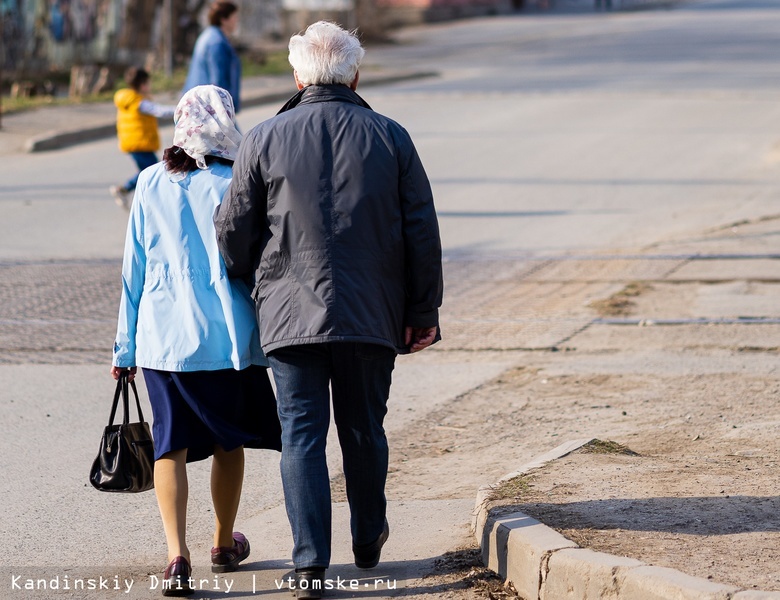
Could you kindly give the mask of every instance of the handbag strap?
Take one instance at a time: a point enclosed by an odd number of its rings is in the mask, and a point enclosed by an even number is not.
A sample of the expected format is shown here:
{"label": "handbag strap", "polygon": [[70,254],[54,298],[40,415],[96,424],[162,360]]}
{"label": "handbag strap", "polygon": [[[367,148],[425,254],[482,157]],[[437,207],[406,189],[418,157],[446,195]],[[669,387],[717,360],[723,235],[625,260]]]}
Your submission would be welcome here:
{"label": "handbag strap", "polygon": [[122,385],[122,400],[124,413],[123,420],[123,425],[129,425],[129,392],[128,388],[129,374],[122,373],[124,374],[120,378]]}
{"label": "handbag strap", "polygon": [[117,383],[115,394],[113,400],[109,421],[108,425],[109,427],[113,426],[119,399],[122,392],[122,381],[125,377],[124,373],[121,373],[119,379]]}
{"label": "handbag strap", "polygon": [[144,418],[141,407],[136,385],[134,381],[129,381],[129,371],[123,371],[120,375],[113,400],[109,422],[109,426],[113,425],[117,410],[120,396],[122,397],[123,409],[124,412],[122,421],[124,425],[129,425],[129,389],[131,387],[135,398],[135,402],[140,422],[144,422]]}

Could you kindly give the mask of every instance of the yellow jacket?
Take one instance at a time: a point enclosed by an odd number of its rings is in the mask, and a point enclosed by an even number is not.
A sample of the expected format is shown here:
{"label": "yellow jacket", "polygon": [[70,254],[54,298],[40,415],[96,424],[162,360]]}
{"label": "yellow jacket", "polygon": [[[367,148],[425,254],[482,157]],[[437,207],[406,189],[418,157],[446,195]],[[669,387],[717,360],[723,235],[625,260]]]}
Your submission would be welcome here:
{"label": "yellow jacket", "polygon": [[145,97],[131,88],[117,90],[114,96],[114,102],[117,108],[117,132],[119,143],[119,148],[124,152],[156,152],[160,147],[160,142],[156,117],[144,114],[139,111],[140,103]]}

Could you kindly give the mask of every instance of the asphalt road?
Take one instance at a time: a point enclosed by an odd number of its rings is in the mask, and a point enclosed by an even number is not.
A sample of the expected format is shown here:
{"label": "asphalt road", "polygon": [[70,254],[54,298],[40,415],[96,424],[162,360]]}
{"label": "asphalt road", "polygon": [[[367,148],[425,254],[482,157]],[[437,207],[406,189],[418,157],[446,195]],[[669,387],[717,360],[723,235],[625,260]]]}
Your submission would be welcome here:
{"label": "asphalt road", "polygon": [[[698,224],[704,208],[714,222],[739,216],[765,198],[772,178],[755,177],[777,139],[780,48],[776,43],[778,8],[771,2],[714,1],[684,3],[685,9],[631,13],[519,16],[452,23],[404,31],[397,45],[370,49],[365,62],[442,72],[442,77],[365,91],[374,108],[397,119],[411,131],[434,184],[446,252],[473,254],[504,252],[558,253],[638,246]],[[57,152],[6,157],[1,187],[0,260],[119,258],[126,217],[108,201],[107,186],[124,180],[132,167],[130,160],[116,151],[114,141],[110,140]],[[244,111],[239,122],[245,129],[276,112],[273,106]],[[748,202],[732,202],[743,186],[751,190]]]}
{"label": "asphalt road", "polygon": [[[780,178],[780,50],[780,6],[773,1],[715,1],[686,2],[681,9],[626,13],[520,15],[458,22],[405,30],[394,45],[369,49],[366,62],[439,71],[438,78],[366,90],[365,97],[375,109],[398,120],[411,132],[431,178],[440,218],[447,265],[446,338],[474,338],[470,353],[440,352],[422,361],[400,360],[387,430],[397,431],[517,362],[515,354],[485,352],[495,347],[534,347],[535,341],[505,326],[529,301],[506,294],[496,298],[497,262],[511,270],[532,261],[640,252],[663,240],[776,213]],[[0,492],[0,523],[8,565],[43,567],[120,565],[142,571],[165,554],[156,508],[149,495],[110,499],[86,487],[86,474],[105,418],[113,384],[107,375],[119,288],[118,269],[127,217],[107,195],[108,186],[126,179],[133,163],[109,140],[43,154],[4,156],[0,184],[0,448],[6,484]],[[252,453],[244,509],[247,518],[280,503],[277,458],[269,453]],[[207,471],[201,464],[191,470],[191,531],[208,542]],[[501,305],[493,324],[496,337],[469,334],[473,322],[486,319],[481,298]],[[239,120],[244,130],[275,113],[275,105],[245,110]],[[556,317],[554,338],[563,339],[578,323]],[[552,328],[543,304],[529,318],[545,331]]]}

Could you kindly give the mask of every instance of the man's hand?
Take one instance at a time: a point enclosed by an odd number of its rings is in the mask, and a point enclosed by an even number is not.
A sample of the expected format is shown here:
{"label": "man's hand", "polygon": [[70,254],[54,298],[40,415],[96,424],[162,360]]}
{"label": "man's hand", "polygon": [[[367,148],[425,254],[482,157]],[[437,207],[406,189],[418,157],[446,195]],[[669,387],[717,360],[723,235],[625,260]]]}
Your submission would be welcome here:
{"label": "man's hand", "polygon": [[111,376],[116,380],[120,379],[120,374],[125,371],[129,371],[128,381],[134,381],[137,371],[137,367],[125,368],[117,367],[112,365],[111,372]]}
{"label": "man's hand", "polygon": [[437,327],[425,328],[405,327],[405,344],[408,346],[411,353],[417,352],[424,349],[432,344],[435,338],[437,330]]}

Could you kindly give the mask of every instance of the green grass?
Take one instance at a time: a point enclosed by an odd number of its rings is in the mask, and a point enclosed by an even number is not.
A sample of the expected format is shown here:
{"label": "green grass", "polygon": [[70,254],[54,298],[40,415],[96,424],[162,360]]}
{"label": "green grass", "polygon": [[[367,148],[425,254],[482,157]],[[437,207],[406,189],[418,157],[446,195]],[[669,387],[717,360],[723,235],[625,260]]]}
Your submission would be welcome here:
{"label": "green grass", "polygon": [[289,74],[292,78],[292,68],[287,59],[289,52],[285,49],[270,52],[265,55],[265,61],[262,63],[246,58],[242,58],[242,74],[244,77]]}
{"label": "green grass", "polygon": [[11,98],[7,96],[3,96],[2,101],[2,114],[9,114],[22,111],[35,109],[46,106],[56,106],[93,103],[100,102],[111,101],[114,91],[78,98],[43,96],[38,96],[27,98]]}
{"label": "green grass", "polygon": [[[116,83],[113,90],[94,95],[79,98],[40,96],[25,98],[11,98],[7,96],[2,96],[2,114],[9,114],[49,106],[57,106],[111,101],[116,90],[126,86],[125,82],[120,78]],[[263,62],[246,56],[242,57],[242,77],[288,74],[292,77],[292,69],[287,60],[287,50],[277,50],[267,54]],[[183,66],[175,69],[171,77],[167,76],[161,71],[152,72],[152,92],[156,93],[180,90],[183,86],[187,76],[187,68]]]}

